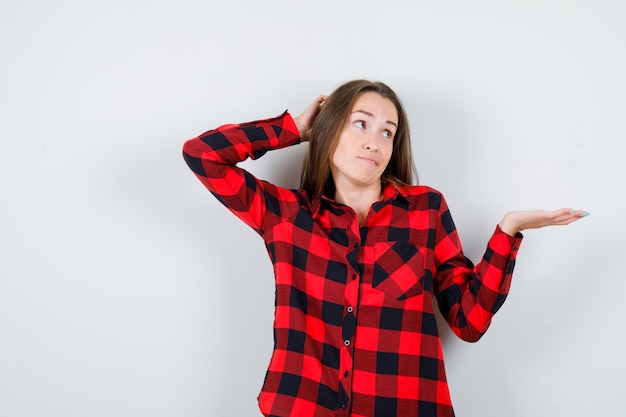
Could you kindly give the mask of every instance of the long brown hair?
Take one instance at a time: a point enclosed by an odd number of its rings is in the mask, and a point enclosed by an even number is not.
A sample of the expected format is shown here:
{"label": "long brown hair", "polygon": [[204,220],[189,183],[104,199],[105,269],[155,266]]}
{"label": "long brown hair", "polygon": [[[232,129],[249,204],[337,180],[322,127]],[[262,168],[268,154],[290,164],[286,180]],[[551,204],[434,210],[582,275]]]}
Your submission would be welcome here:
{"label": "long brown hair", "polygon": [[309,148],[303,164],[301,179],[301,188],[307,192],[310,198],[317,198],[323,193],[333,199],[335,191],[335,185],[331,173],[331,160],[340,136],[354,104],[360,94],[366,92],[374,92],[391,101],[394,105],[398,114],[398,126],[393,141],[393,151],[388,165],[381,177],[382,183],[390,183],[398,185],[411,185],[416,177],[416,172],[412,157],[410,138],[407,115],[399,98],[391,88],[382,82],[374,82],[366,80],[354,80],[339,86],[325,101],[319,113],[313,123],[309,141]]}

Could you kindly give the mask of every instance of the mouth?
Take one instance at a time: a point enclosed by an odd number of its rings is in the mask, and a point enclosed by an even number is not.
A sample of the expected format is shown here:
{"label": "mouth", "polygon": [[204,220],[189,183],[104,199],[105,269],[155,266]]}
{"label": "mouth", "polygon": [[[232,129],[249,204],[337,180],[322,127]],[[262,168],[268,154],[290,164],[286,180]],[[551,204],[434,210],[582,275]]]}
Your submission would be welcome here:
{"label": "mouth", "polygon": [[377,161],[374,159],[366,157],[357,157],[357,159],[358,159],[369,164],[376,166],[378,165]]}

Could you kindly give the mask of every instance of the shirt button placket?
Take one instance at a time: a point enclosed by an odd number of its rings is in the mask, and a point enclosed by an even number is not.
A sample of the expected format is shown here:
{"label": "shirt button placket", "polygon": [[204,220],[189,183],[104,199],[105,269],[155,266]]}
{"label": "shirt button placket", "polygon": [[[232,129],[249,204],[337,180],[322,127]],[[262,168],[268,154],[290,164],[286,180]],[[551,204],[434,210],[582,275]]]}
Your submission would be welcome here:
{"label": "shirt button placket", "polygon": [[341,350],[347,354],[349,358],[345,363],[340,376],[342,380],[341,385],[346,391],[346,397],[340,402],[336,415],[343,417],[349,415],[350,403],[350,399],[352,388],[352,357],[354,345],[353,340],[356,328],[356,311],[358,300],[358,282],[355,281],[359,278],[358,266],[357,262],[360,243],[357,236],[355,236],[356,240],[349,244],[348,248],[347,258],[350,271],[346,285],[344,312],[342,323],[342,337],[344,346]]}

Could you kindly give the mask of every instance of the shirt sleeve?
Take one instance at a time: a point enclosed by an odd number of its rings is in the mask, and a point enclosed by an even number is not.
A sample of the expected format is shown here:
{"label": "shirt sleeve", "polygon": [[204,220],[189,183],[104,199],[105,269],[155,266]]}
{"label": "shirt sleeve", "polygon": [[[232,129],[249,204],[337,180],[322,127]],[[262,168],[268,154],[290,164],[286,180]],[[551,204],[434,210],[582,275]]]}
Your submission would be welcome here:
{"label": "shirt sleeve", "polygon": [[446,203],[442,198],[439,222],[436,234],[435,256],[437,265],[434,281],[434,290],[440,310],[456,335],[465,341],[474,342],[480,339],[487,330],[493,316],[503,304],[510,288],[515,261],[523,236],[519,233],[514,237],[504,233],[498,225],[488,243],[484,256],[476,266],[464,256],[458,235]]}
{"label": "shirt sleeve", "polygon": [[299,132],[291,115],[286,112],[277,117],[241,124],[230,124],[208,131],[197,137],[189,140],[183,145],[183,156],[188,166],[211,193],[217,197],[220,202],[247,224],[260,233],[264,224],[268,200],[277,201],[277,188],[266,182],[258,179],[245,170],[235,165],[249,158],[257,159],[270,150],[283,148],[300,142]]}

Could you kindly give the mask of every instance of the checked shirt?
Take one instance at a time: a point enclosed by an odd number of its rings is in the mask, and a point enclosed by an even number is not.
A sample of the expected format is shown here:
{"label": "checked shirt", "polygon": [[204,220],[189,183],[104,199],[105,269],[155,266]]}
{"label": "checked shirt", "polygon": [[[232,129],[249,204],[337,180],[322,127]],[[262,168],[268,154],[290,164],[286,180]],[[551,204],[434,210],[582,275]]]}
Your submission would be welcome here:
{"label": "checked shirt", "polygon": [[225,125],[186,142],[182,151],[186,162],[202,183],[229,209],[263,238],[274,268],[276,292],[274,328],[274,349],[259,398],[260,411],[266,416],[328,417],[335,416],[368,417],[449,417],[454,415],[445,373],[441,345],[436,323],[434,300],[455,334],[466,341],[478,341],[507,296],[521,235],[512,238],[496,227],[481,262],[475,266],[464,256],[456,230],[443,196],[434,189],[423,186],[399,187],[384,184],[382,200],[374,204],[362,226],[353,210],[326,197],[311,199],[303,190],[289,190],[258,179],[235,164],[249,158],[256,159],[268,151],[300,143],[299,133],[291,116],[286,112],[279,117],[243,124]]}

